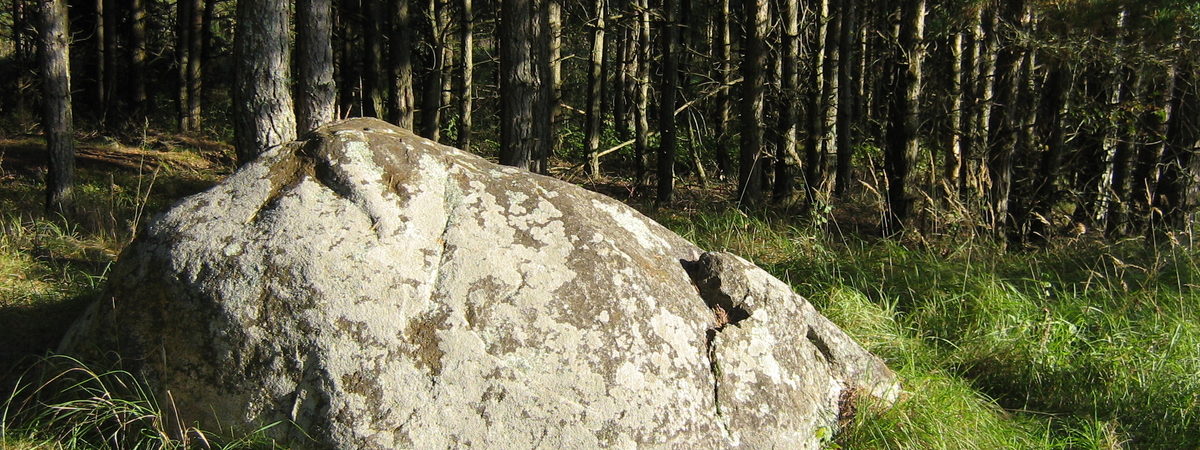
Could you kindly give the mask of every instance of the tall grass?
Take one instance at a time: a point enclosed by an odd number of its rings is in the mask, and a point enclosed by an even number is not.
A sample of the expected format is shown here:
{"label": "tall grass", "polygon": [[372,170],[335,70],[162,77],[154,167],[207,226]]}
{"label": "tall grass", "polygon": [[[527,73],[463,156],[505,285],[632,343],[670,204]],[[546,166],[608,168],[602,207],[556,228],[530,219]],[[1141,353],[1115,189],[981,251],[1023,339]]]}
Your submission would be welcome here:
{"label": "tall grass", "polygon": [[1074,239],[1036,252],[1012,253],[981,241],[959,242],[955,247],[914,250],[891,241],[854,238],[833,239],[778,218],[750,216],[734,210],[658,213],[658,220],[708,249],[726,249],[745,255],[794,287],[871,350],[882,356],[899,375],[907,393],[893,408],[869,407],[835,441],[844,448],[917,449],[1027,448],[1100,449],[1200,449],[1200,253],[1178,245],[1153,245],[1137,239],[1114,243]]}
{"label": "tall grass", "polygon": [[[76,177],[75,198],[79,214],[69,218],[43,215],[43,169],[32,162],[42,147],[40,141],[30,140],[0,140],[0,155],[5,155],[0,168],[0,385],[0,448],[182,448],[189,445],[208,448],[213,445],[192,429],[167,433],[158,403],[127,373],[116,371],[96,371],[60,357],[41,358],[55,349],[65,330],[102,289],[110,264],[149,216],[181,197],[210,186],[226,172],[220,164],[202,159],[197,151],[179,151],[163,146],[122,147],[113,143],[83,143]],[[227,440],[221,445],[239,447],[238,440]]]}
{"label": "tall grass", "polygon": [[182,424],[170,414],[171,408],[165,406],[130,373],[118,370],[97,371],[68,356],[51,356],[41,360],[25,373],[5,402],[0,405],[0,448],[38,448],[45,445],[60,449],[184,449],[190,448],[219,449],[275,449],[284,448],[266,436],[266,431],[280,424],[275,423],[236,438],[223,438],[218,434]]}

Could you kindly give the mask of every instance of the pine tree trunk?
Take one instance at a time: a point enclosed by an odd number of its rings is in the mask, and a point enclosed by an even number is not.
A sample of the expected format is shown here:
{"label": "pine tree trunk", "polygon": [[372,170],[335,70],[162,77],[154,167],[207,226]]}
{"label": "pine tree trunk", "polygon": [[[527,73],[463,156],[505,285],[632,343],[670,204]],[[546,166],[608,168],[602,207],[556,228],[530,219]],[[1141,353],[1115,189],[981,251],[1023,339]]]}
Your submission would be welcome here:
{"label": "pine tree trunk", "polygon": [[332,20],[332,0],[296,0],[296,53],[297,80],[295,109],[298,131],[306,131],[334,121],[336,117],[336,88],[333,77]]}
{"label": "pine tree trunk", "polygon": [[839,28],[839,59],[837,91],[836,150],[836,175],[833,193],[840,197],[848,192],[851,184],[853,150],[853,131],[855,120],[855,103],[857,99],[854,89],[856,84],[852,75],[855,61],[854,51],[857,46],[853,39],[857,34],[855,27],[857,26],[855,1],[843,2],[839,17],[841,21]]}
{"label": "pine tree trunk", "polygon": [[72,216],[75,148],[73,142],[73,125],[69,60],[69,50],[70,36],[67,21],[67,7],[64,0],[41,0],[39,9],[41,16],[39,31],[40,72],[43,95],[43,127],[46,138],[48,154],[48,164],[46,200],[45,206],[47,214],[60,214],[66,217]]}
{"label": "pine tree trunk", "polygon": [[549,77],[540,71],[547,66],[546,61],[538,61],[549,54],[536,48],[545,42],[538,26],[542,22],[536,17],[542,13],[533,0],[506,0],[501,3],[501,17],[499,31],[501,84],[500,148],[499,163],[530,170],[536,157],[540,159],[549,143],[543,140],[549,128],[549,116],[542,116],[538,113],[548,112],[548,99],[543,96],[548,92],[544,83]]}
{"label": "pine tree trunk", "polygon": [[235,37],[235,69],[234,110],[235,140],[239,164],[245,164],[267,150],[294,140],[296,136],[296,125],[290,87],[290,66],[288,4],[283,0],[239,0],[237,7],[237,25]]}
{"label": "pine tree trunk", "polygon": [[717,21],[716,57],[718,62],[716,78],[720,84],[716,100],[715,133],[717,137],[716,159],[718,176],[722,179],[731,173],[731,164],[729,156],[731,146],[730,114],[733,107],[732,102],[733,67],[732,36],[731,28],[732,14],[730,0],[720,0],[720,9]]}
{"label": "pine tree trunk", "polygon": [[909,228],[913,214],[912,205],[918,194],[914,170],[919,150],[919,139],[918,135],[922,73],[925,4],[923,0],[902,3],[898,41],[899,54],[894,56],[892,103],[887,135],[887,148],[885,152],[885,167],[888,183],[888,205],[889,213],[884,224],[884,234],[890,236]]}
{"label": "pine tree trunk", "polygon": [[[1021,51],[1009,35],[999,48],[995,66],[995,97],[990,118],[987,160],[990,185],[989,193],[990,201],[990,225],[997,237],[1005,238],[1009,219],[1009,202],[1012,184],[1013,167],[1018,129],[1016,124],[1018,112],[1015,107],[1018,95]],[[1001,19],[1015,27],[1020,27],[1024,8],[1023,0],[1004,4]]]}
{"label": "pine tree trunk", "polygon": [[799,167],[800,161],[797,150],[800,120],[799,101],[799,76],[798,72],[800,47],[799,36],[799,19],[800,9],[798,0],[784,0],[779,5],[782,20],[781,59],[781,78],[780,82],[782,94],[781,116],[777,125],[777,133],[780,137],[776,150],[776,158],[774,192],[776,200],[786,203],[790,202],[795,190],[793,181],[794,173]]}
{"label": "pine tree trunk", "polygon": [[651,56],[650,51],[650,33],[649,0],[635,0],[638,4],[638,39],[635,83],[636,91],[634,112],[635,116],[635,156],[636,184],[638,188],[646,187],[649,182],[649,169],[649,97],[650,81],[649,68]]}
{"label": "pine tree trunk", "polygon": [[411,0],[397,0],[389,3],[393,7],[391,29],[392,43],[389,47],[390,55],[390,70],[391,78],[389,98],[391,103],[388,109],[389,115],[389,121],[409,130],[414,128],[414,117],[415,101],[412,87],[413,77],[411,57],[412,37],[409,7]]}
{"label": "pine tree trunk", "polygon": [[385,117],[384,104],[386,100],[386,88],[383,81],[385,75],[384,62],[384,5],[380,4],[382,0],[363,0],[363,11],[362,20],[364,61],[362,90],[363,102],[363,115],[369,117]]}
{"label": "pine tree trunk", "polygon": [[744,8],[746,57],[742,64],[743,84],[743,96],[741,106],[741,121],[742,127],[741,146],[739,154],[739,182],[738,203],[745,205],[754,205],[760,202],[762,194],[761,156],[763,151],[764,96],[765,72],[767,65],[766,36],[769,23],[769,14],[766,0],[744,0]]}
{"label": "pine tree trunk", "polygon": [[462,0],[461,7],[461,21],[460,28],[462,45],[461,56],[461,89],[459,95],[459,126],[456,144],[458,148],[469,151],[471,145],[473,117],[473,83],[474,61],[474,41],[473,37],[474,23],[474,12],[471,0]]}
{"label": "pine tree trunk", "polygon": [[[129,0],[129,21],[127,30],[129,38],[129,61],[128,65],[129,71],[129,79],[128,104],[134,117],[139,119],[147,113],[145,109],[147,100],[146,81],[145,77],[146,71],[147,48],[146,37],[146,14],[144,0]],[[126,123],[126,125],[140,126],[140,123],[134,124]]]}
{"label": "pine tree trunk", "polygon": [[679,73],[680,41],[679,0],[664,0],[664,11],[662,84],[659,116],[660,144],[657,154],[657,202],[661,205],[670,203],[673,195],[674,181],[674,166],[677,143],[677,131],[675,121],[675,114]]}
{"label": "pine tree trunk", "polygon": [[595,17],[595,23],[592,32],[590,67],[588,78],[588,86],[585,125],[584,151],[588,158],[588,173],[595,178],[600,175],[599,149],[602,119],[601,114],[601,105],[602,89],[605,59],[605,17],[606,13],[605,0],[593,0],[593,13]]}
{"label": "pine tree trunk", "polygon": [[563,126],[563,118],[561,112],[562,97],[561,92],[563,83],[561,46],[562,38],[562,4],[560,0],[549,0],[545,2],[543,13],[539,17],[544,26],[538,27],[536,31],[545,42],[542,46],[547,53],[545,60],[541,62],[546,66],[547,74],[545,83],[542,88],[546,91],[551,125],[548,130],[547,147],[538,155],[536,171],[543,174],[548,173],[548,164],[549,156],[559,152],[559,140],[557,134],[557,129]]}
{"label": "pine tree trunk", "polygon": [[443,85],[442,74],[446,63],[444,59],[445,54],[444,49],[446,45],[443,24],[446,20],[443,16],[444,8],[443,4],[445,0],[430,0],[427,4],[427,16],[431,21],[432,32],[430,38],[431,56],[430,69],[425,78],[422,97],[421,126],[419,134],[428,139],[435,141],[440,141],[442,96]]}
{"label": "pine tree trunk", "polygon": [[1200,157],[1195,153],[1200,146],[1200,96],[1197,69],[1190,43],[1182,43],[1175,62],[1171,103],[1165,147],[1161,165],[1162,171],[1153,205],[1160,215],[1151,230],[1161,233],[1168,230],[1188,230],[1191,226],[1193,216],[1200,201],[1200,169]]}

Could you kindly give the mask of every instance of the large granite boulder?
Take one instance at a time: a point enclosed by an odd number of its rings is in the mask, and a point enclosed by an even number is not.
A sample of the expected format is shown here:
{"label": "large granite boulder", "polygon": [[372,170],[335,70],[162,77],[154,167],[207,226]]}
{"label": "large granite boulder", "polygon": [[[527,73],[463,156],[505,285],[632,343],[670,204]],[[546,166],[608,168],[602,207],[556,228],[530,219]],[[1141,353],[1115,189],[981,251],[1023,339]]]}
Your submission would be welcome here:
{"label": "large granite boulder", "polygon": [[270,150],[209,191],[188,198],[155,220],[120,257],[104,298],[92,306],[63,342],[63,350],[91,361],[120,355],[122,366],[143,377],[184,424],[249,430],[283,420],[269,432],[299,448],[367,449],[476,447],[489,448],[814,448],[833,429],[848,392],[892,398],[898,390],[893,374],[783,283],[746,261],[725,253],[707,253],[617,201],[553,179],[510,168],[426,140],[376,119],[356,119],[324,127],[289,145]]}

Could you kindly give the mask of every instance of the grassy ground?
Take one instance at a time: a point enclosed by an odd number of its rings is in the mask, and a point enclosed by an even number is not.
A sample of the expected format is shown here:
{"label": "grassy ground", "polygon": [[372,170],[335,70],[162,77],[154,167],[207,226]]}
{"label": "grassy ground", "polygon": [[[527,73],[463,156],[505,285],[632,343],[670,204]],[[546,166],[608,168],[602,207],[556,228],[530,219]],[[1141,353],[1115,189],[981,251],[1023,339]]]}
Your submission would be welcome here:
{"label": "grassy ground", "polygon": [[[729,250],[749,258],[792,285],[897,371],[906,390],[898,403],[890,407],[863,402],[830,449],[1200,449],[1200,300],[1200,255],[1180,244],[1065,240],[1037,252],[1007,253],[981,240],[969,239],[905,247],[894,242],[823,232],[771,214],[749,216],[710,200],[705,207],[658,210],[654,218],[706,248]],[[65,226],[60,218],[41,216],[41,144],[33,139],[0,140],[0,331],[0,375],[4,393],[29,368],[54,349],[66,327],[98,293],[110,263],[148,217],[181,197],[208,187],[229,172],[228,149],[216,144],[167,136],[148,138],[146,146],[130,147],[99,139],[81,142],[78,196],[84,213]],[[180,446],[180,442],[153,436],[117,444],[62,431],[81,427],[41,425],[42,435],[11,429],[21,422],[0,414],[0,449]],[[147,429],[155,430],[155,401],[135,396],[130,401],[100,404],[110,414],[126,414],[132,424],[149,416]],[[135,393],[136,383],[120,373],[97,373],[77,368],[71,370],[85,387],[120,385]],[[271,445],[249,441],[226,441],[226,447]],[[51,424],[45,415],[33,422]]]}
{"label": "grassy ground", "polygon": [[1176,244],[1151,245],[1139,240],[1110,243],[1073,239],[1037,252],[1007,253],[984,242],[960,242],[954,247],[913,250],[890,241],[855,238],[832,239],[780,220],[749,217],[735,210],[659,212],[658,220],[708,249],[726,249],[748,257],[789,283],[899,373],[906,392],[895,408],[864,407],[835,443],[846,449],[984,449],[1007,448],[1050,449],[1200,449],[1200,269],[1200,254]]}

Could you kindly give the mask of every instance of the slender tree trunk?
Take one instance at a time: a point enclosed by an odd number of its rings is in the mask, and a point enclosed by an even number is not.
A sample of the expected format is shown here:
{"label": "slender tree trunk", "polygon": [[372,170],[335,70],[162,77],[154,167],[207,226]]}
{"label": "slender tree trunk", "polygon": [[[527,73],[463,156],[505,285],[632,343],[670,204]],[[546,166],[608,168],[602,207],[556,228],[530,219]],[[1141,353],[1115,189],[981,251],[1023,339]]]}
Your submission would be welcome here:
{"label": "slender tree trunk", "polygon": [[767,67],[766,35],[769,20],[767,0],[744,0],[744,8],[746,56],[742,63],[743,85],[743,96],[741,106],[742,137],[739,158],[739,184],[738,203],[745,205],[758,204],[762,197],[761,160],[763,149],[764,99],[765,71]]}
{"label": "slender tree trunk", "polygon": [[363,12],[362,19],[364,61],[362,90],[363,102],[363,115],[370,117],[385,117],[384,104],[386,100],[386,88],[382,79],[385,74],[384,63],[384,5],[380,5],[382,0],[363,0],[362,7]]}
{"label": "slender tree trunk", "polygon": [[474,21],[474,14],[471,0],[462,0],[461,7],[461,22],[460,26],[462,46],[461,65],[461,90],[459,94],[459,122],[458,137],[456,145],[463,150],[470,150],[472,134],[473,114],[473,105],[474,41],[473,37]]}
{"label": "slender tree trunk", "polygon": [[188,78],[189,74],[188,69],[189,61],[193,56],[190,51],[190,36],[191,30],[189,17],[193,15],[192,10],[196,3],[191,0],[179,0],[177,4],[176,31],[176,43],[175,48],[177,72],[177,103],[178,127],[181,132],[188,132],[192,131],[190,111],[188,108],[189,102]]}
{"label": "slender tree trunk", "polygon": [[821,67],[823,71],[821,90],[822,102],[820,130],[818,137],[820,141],[821,185],[822,194],[827,194],[830,188],[836,185],[836,180],[830,185],[830,176],[836,176],[836,172],[831,172],[831,163],[835,162],[837,147],[837,121],[840,109],[841,78],[839,73],[843,50],[840,46],[841,27],[842,23],[841,14],[848,1],[830,1],[825,19],[826,27],[822,42],[824,43],[824,54]]}
{"label": "slender tree trunk", "polygon": [[120,90],[122,69],[120,65],[120,57],[118,44],[120,32],[118,26],[123,8],[119,5],[118,0],[102,0],[104,9],[103,22],[104,34],[103,39],[104,43],[103,64],[105,68],[104,89],[104,109],[101,122],[106,126],[115,125],[116,118],[124,116],[120,104],[124,97]]}
{"label": "slender tree trunk", "polygon": [[634,113],[635,117],[635,145],[636,187],[641,188],[647,186],[649,182],[648,170],[649,164],[649,95],[650,81],[649,68],[651,55],[650,50],[650,33],[649,0],[635,0],[638,4],[638,37],[636,69],[636,92]]}
{"label": "slender tree trunk", "polygon": [[632,127],[629,118],[629,105],[632,98],[631,91],[631,67],[630,58],[632,46],[630,42],[632,39],[630,26],[618,24],[617,47],[616,64],[614,80],[613,120],[615,130],[618,140],[624,141],[630,139]]}
{"label": "slender tree trunk", "polygon": [[1055,62],[1048,72],[1044,86],[1045,92],[1041,114],[1044,123],[1042,129],[1045,146],[1039,165],[1037,179],[1034,184],[1035,192],[1031,205],[1030,238],[1044,242],[1053,232],[1050,221],[1052,208],[1058,200],[1058,185],[1063,159],[1066,152],[1066,140],[1063,119],[1068,110],[1068,94],[1070,87],[1070,75],[1060,62]]}
{"label": "slender tree trunk", "polygon": [[675,121],[675,116],[679,71],[680,35],[679,0],[665,0],[664,7],[663,52],[663,71],[659,120],[660,136],[660,144],[657,154],[657,202],[661,205],[671,202],[674,188],[674,166],[677,143],[677,131]]}
{"label": "slender tree trunk", "polygon": [[200,131],[201,120],[203,93],[203,87],[202,70],[204,59],[205,14],[207,10],[205,0],[190,0],[194,2],[191,10],[189,36],[189,55],[187,67],[187,114],[191,131]]}
{"label": "slender tree trunk", "polygon": [[333,77],[332,20],[332,0],[296,0],[296,24],[297,78],[295,110],[298,130],[306,131],[334,121],[336,116],[336,88]]}
{"label": "slender tree trunk", "polygon": [[854,0],[848,0],[843,3],[840,11],[839,44],[838,91],[836,133],[836,175],[833,193],[840,197],[848,192],[852,181],[853,136],[855,120],[855,103],[857,99],[854,88],[856,84],[852,76],[855,59],[854,50],[857,46],[853,39],[857,34],[856,6]]}
{"label": "slender tree trunk", "polygon": [[144,0],[129,0],[129,21],[128,26],[129,44],[129,81],[130,85],[128,103],[134,117],[139,119],[147,113],[145,106],[147,100],[146,81],[145,76],[146,72],[147,47],[146,38],[146,14]]}
{"label": "slender tree trunk", "polygon": [[948,130],[944,144],[945,152],[943,162],[943,180],[944,192],[949,196],[953,197],[959,184],[964,151],[963,130],[964,122],[963,118],[966,107],[966,100],[964,92],[964,82],[966,78],[964,68],[965,31],[958,31],[950,38],[951,78],[949,85],[949,96],[950,108],[948,116]]}
{"label": "slender tree trunk", "polygon": [[442,73],[446,64],[444,47],[447,45],[443,25],[448,25],[444,16],[444,0],[429,0],[427,7],[427,15],[431,22],[432,33],[430,39],[431,53],[431,60],[430,69],[424,81],[424,89],[422,97],[422,115],[420,135],[434,141],[440,141],[442,96]]}
{"label": "slender tree trunk", "polygon": [[1198,81],[1197,68],[1193,60],[1195,56],[1190,47],[1192,43],[1182,43],[1175,63],[1170,115],[1162,164],[1162,172],[1158,185],[1158,194],[1154,200],[1154,207],[1161,215],[1152,230],[1163,232],[1167,230],[1186,230],[1193,224],[1191,220],[1200,199],[1200,167],[1200,160],[1195,153],[1200,146],[1200,94],[1197,87]]}
{"label": "slender tree trunk", "polygon": [[730,113],[733,107],[731,93],[733,81],[733,61],[731,24],[732,14],[730,0],[719,0],[720,8],[717,20],[716,58],[718,62],[716,79],[721,84],[716,99],[715,133],[717,138],[716,158],[718,177],[723,180],[731,171],[729,154],[731,146]]}
{"label": "slender tree trunk", "polygon": [[73,207],[74,160],[73,127],[69,62],[70,35],[67,20],[67,7],[64,0],[41,0],[39,10],[41,17],[39,32],[40,73],[43,93],[43,127],[46,138],[48,154],[48,171],[46,179],[46,201],[45,206],[47,214],[59,214],[70,218]]}
{"label": "slender tree trunk", "polygon": [[831,30],[833,19],[831,0],[821,0],[816,15],[817,20],[816,31],[812,37],[811,78],[810,84],[813,88],[809,104],[806,146],[805,183],[809,204],[824,201],[828,174],[826,168],[826,125],[831,105],[829,95],[834,87],[828,78],[831,74],[829,57],[837,49],[830,44],[837,42],[829,37],[830,33],[836,33],[836,28]]}
{"label": "slender tree trunk", "polygon": [[774,188],[774,195],[777,201],[789,203],[793,196],[795,189],[793,181],[795,171],[799,168],[800,160],[797,149],[800,122],[799,93],[800,86],[798,73],[800,48],[799,35],[799,20],[800,8],[798,0],[784,0],[778,4],[782,18],[781,76],[780,82],[782,102],[779,122],[776,129],[780,137],[776,150],[776,170]]}
{"label": "slender tree trunk", "polygon": [[537,17],[541,12],[533,0],[504,0],[501,4],[501,19],[499,28],[501,91],[500,163],[529,170],[535,159],[546,153],[549,142],[543,139],[550,126],[550,117],[538,114],[549,111],[544,82],[548,77],[541,71],[546,62],[537,60],[547,56],[548,52],[542,52],[537,49],[544,41],[539,29]]}
{"label": "slender tree trunk", "polygon": [[888,215],[884,227],[884,235],[893,235],[910,227],[913,214],[912,205],[917,196],[917,189],[914,171],[919,151],[919,139],[918,135],[922,73],[925,4],[924,0],[918,0],[902,4],[898,40],[900,54],[894,56],[893,93],[885,156],[885,167],[888,183]]}
{"label": "slender tree trunk", "polygon": [[[1006,36],[996,59],[995,70],[995,100],[990,118],[987,161],[990,185],[989,194],[990,217],[989,221],[993,231],[997,237],[1005,238],[1009,219],[1009,203],[1012,184],[1013,168],[1018,129],[1016,108],[1019,85],[1020,61],[1023,53],[1011,36]],[[1021,27],[1024,7],[1024,0],[1020,0],[1004,4],[1001,19],[1015,27]]]}
{"label": "slender tree trunk", "polygon": [[363,98],[361,94],[363,61],[362,56],[362,37],[359,17],[361,16],[361,0],[341,0],[339,7],[336,12],[338,32],[335,36],[340,38],[336,44],[335,83],[339,90],[338,98],[339,108],[338,115],[344,117],[354,117],[363,115],[362,102]]}
{"label": "slender tree trunk", "polygon": [[392,45],[389,46],[391,75],[390,94],[389,121],[407,129],[413,129],[415,102],[412,87],[413,77],[411,57],[412,39],[411,24],[409,12],[410,0],[398,0],[389,3],[394,9],[392,16]]}
{"label": "slender tree trunk", "polygon": [[544,18],[545,30],[539,27],[538,32],[547,43],[545,47],[548,56],[542,63],[547,66],[548,74],[548,84],[543,85],[543,89],[547,89],[549,113],[552,125],[549,129],[548,145],[542,153],[538,155],[538,162],[537,173],[548,173],[548,157],[558,153],[560,144],[556,130],[562,126],[563,118],[561,113],[563,80],[561,47],[562,35],[562,23],[561,14],[562,4],[560,0],[549,0],[545,3]]}
{"label": "slender tree trunk", "polygon": [[588,158],[588,173],[595,178],[600,175],[599,149],[602,119],[601,105],[602,89],[605,60],[605,38],[606,16],[605,0],[593,0],[593,13],[596,17],[592,33],[590,67],[588,78],[588,84],[585,126],[584,151]]}
{"label": "slender tree trunk", "polygon": [[294,140],[296,136],[296,124],[290,88],[290,57],[288,33],[288,3],[283,0],[239,0],[237,7],[237,27],[235,33],[235,71],[234,108],[235,140],[239,164],[245,164],[267,150]]}

